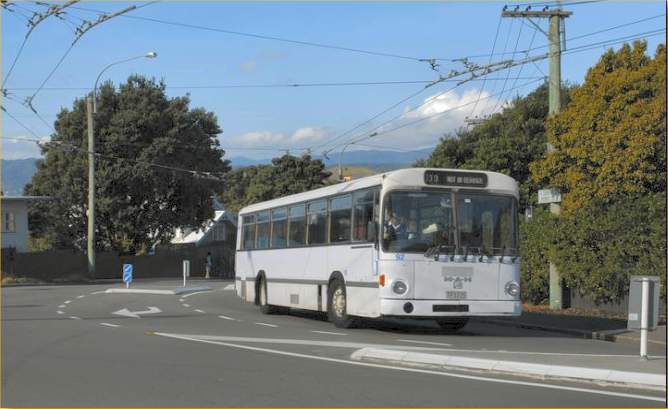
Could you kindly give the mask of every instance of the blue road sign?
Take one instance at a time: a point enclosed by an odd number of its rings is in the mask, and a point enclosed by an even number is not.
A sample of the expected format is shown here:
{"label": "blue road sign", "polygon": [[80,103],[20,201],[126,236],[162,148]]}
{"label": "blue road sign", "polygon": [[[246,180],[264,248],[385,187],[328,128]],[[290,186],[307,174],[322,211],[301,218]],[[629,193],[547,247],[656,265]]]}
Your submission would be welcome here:
{"label": "blue road sign", "polygon": [[128,284],[132,281],[133,275],[133,265],[131,264],[123,264],[123,282],[127,284]]}

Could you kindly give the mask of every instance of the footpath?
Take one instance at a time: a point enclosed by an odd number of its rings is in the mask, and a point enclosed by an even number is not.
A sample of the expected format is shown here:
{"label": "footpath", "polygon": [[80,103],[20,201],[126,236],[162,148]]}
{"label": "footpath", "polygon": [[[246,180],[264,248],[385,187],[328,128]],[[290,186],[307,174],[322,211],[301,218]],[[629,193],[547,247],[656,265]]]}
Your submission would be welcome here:
{"label": "footpath", "polygon": [[[395,349],[365,348],[355,351],[351,356],[352,360],[446,370],[460,370],[498,374],[509,374],[533,378],[596,383],[600,385],[612,385],[649,390],[666,391],[666,327],[664,323],[654,331],[650,331],[648,335],[650,356],[646,360],[636,355],[594,354],[533,353],[502,351],[473,351],[451,350],[423,353]],[[495,325],[546,331],[589,339],[619,342],[632,342],[639,346],[639,332],[627,330],[625,320],[531,312],[524,312],[521,317],[505,318],[476,318],[475,321]]]}

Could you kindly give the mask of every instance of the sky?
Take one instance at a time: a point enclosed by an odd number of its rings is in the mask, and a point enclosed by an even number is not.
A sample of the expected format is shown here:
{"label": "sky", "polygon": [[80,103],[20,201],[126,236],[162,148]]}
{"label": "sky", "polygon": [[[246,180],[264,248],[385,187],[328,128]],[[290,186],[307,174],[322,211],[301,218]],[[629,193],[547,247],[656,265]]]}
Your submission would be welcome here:
{"label": "sky", "polygon": [[[154,59],[141,58],[109,68],[100,81],[124,82],[131,73],[165,80],[170,98],[190,93],[191,107],[202,107],[216,114],[223,133],[218,137],[226,157],[269,158],[286,152],[299,153],[309,148],[315,154],[340,151],[348,141],[356,141],[347,150],[381,148],[408,150],[435,146],[441,137],[465,125],[466,118],[483,117],[501,109],[518,95],[526,95],[542,83],[549,69],[546,59],[487,74],[486,81],[428,83],[465,67],[460,58],[482,65],[509,59],[520,60],[546,53],[547,37],[524,18],[501,18],[502,7],[519,3],[490,2],[184,2],[166,1],[158,2],[81,2],[68,9],[62,19],[51,17],[36,25],[17,60],[16,56],[28,30],[26,19],[32,11],[43,12],[46,8],[34,2],[19,2],[9,10],[1,10],[3,79],[8,98],[3,98],[3,159],[14,159],[41,156],[35,143],[11,141],[5,138],[36,138],[48,140],[56,114],[90,91],[100,71],[108,64],[154,51],[159,55]],[[562,80],[578,84],[607,48],[620,48],[620,44],[597,46],[602,42],[665,29],[665,1],[605,1],[564,0],[564,9],[574,13],[566,19],[566,51],[562,58]],[[46,123],[19,102],[34,94],[71,45],[77,24],[97,19],[97,12],[114,12],[132,5],[143,6],[92,28],[74,45],[54,74],[33,97],[33,106]],[[397,84],[279,87],[247,87],[261,85],[354,83],[409,82]],[[665,31],[647,38],[649,54],[665,41]],[[302,42],[330,45],[348,50],[307,45]],[[547,32],[547,20],[532,20]],[[439,59],[436,69],[422,59]],[[14,61],[16,65],[8,78],[4,77]],[[389,55],[354,52],[351,48]],[[130,17],[158,19],[163,23]],[[647,21],[616,28],[643,19]],[[276,37],[296,42],[277,41]]]}

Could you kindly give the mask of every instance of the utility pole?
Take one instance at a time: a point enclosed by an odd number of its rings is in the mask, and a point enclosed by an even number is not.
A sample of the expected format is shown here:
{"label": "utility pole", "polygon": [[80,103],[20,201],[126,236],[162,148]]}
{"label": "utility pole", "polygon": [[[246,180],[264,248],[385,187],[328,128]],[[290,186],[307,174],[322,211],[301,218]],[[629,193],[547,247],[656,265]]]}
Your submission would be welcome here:
{"label": "utility pole", "polygon": [[91,278],[95,278],[95,205],[95,186],[94,175],[95,171],[94,142],[93,106],[93,95],[87,96],[87,122],[88,144],[87,150],[88,152],[88,200],[88,226],[87,245],[88,271]]}
{"label": "utility pole", "polygon": [[[572,15],[572,12],[559,9],[550,10],[546,7],[540,11],[531,11],[529,6],[525,11],[519,11],[517,7],[512,12],[504,9],[502,13],[502,17],[516,17],[525,18],[538,30],[547,36],[549,43],[549,101],[548,116],[556,115],[561,109],[561,48],[562,23],[564,19]],[[550,260],[549,267],[549,293],[550,309],[557,310],[563,308],[562,291],[560,276],[555,264]],[[539,26],[530,19],[533,18],[549,18],[549,33],[545,33]],[[560,213],[560,205],[557,201],[556,203],[550,203],[550,212],[558,216]],[[551,144],[547,143],[547,152],[552,152],[554,148]]]}

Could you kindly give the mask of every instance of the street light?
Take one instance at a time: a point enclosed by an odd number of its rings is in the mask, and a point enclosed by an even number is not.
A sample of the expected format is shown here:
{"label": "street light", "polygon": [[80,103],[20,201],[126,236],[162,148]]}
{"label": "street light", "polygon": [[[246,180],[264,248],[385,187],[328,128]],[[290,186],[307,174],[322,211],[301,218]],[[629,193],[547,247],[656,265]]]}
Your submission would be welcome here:
{"label": "street light", "polygon": [[157,58],[157,52],[148,52],[148,53],[112,63],[103,68],[97,77],[94,85],[93,92],[87,98],[88,156],[89,157],[88,216],[87,252],[88,260],[88,271],[92,278],[94,278],[95,270],[95,256],[94,241],[95,236],[94,187],[95,189],[94,178],[95,165],[94,156],[94,134],[93,113],[97,112],[96,105],[98,83],[103,73],[112,66],[142,58]]}

